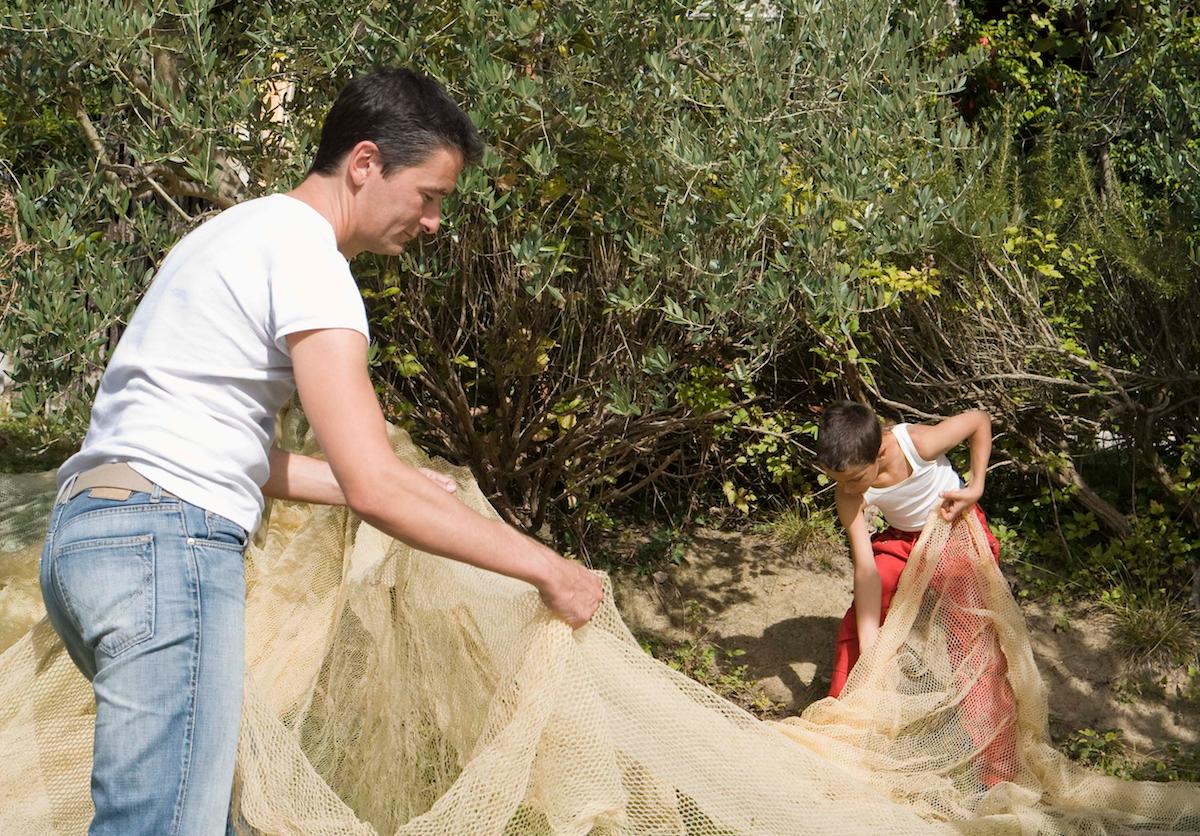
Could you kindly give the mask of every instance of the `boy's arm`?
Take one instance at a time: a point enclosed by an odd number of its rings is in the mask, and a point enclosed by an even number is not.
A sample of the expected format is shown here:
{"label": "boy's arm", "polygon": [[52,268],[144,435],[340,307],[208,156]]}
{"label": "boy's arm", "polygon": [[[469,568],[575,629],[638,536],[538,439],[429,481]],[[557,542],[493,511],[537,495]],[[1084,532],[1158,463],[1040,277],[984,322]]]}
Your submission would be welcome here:
{"label": "boy's arm", "polygon": [[839,517],[847,532],[854,566],[854,603],[858,639],[861,653],[865,653],[874,643],[877,637],[881,620],[882,583],[876,564],[864,513],[865,503],[862,495],[849,495],[838,492],[836,496]]}
{"label": "boy's arm", "polygon": [[970,454],[970,480],[968,485],[960,489],[946,491],[941,494],[943,501],[940,511],[944,519],[950,521],[979,501],[983,493],[992,444],[990,415],[981,410],[970,410],[954,416],[932,426],[915,426],[910,428],[910,435],[919,455],[925,460],[930,461],[952,449],[964,440],[969,438]]}

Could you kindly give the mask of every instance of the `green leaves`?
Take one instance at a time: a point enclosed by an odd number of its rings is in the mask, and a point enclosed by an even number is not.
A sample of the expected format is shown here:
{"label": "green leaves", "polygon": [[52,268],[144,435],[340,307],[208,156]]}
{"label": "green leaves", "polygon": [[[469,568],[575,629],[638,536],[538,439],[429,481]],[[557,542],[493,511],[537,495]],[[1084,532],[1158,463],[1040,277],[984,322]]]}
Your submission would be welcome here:
{"label": "green leaves", "polygon": [[[953,289],[976,264],[963,241],[979,242],[1000,263],[1010,259],[1045,292],[1032,306],[1056,327],[1055,363],[1101,362],[1085,327],[1096,317],[1086,302],[1106,278],[1097,259],[1102,242],[1052,237],[1077,204],[1049,208],[1035,221],[979,187],[1006,146],[971,129],[956,110],[966,76],[991,65],[989,49],[947,50],[951,31],[945,2],[883,5],[866,0],[783,0],[768,14],[746,14],[737,3],[710,3],[711,13],[683,14],[675,3],[616,0],[511,3],[489,0],[393,5],[373,0],[276,4],[17,0],[0,16],[0,143],[12,173],[13,213],[26,250],[10,267],[16,302],[0,324],[0,350],[15,351],[23,408],[67,415],[81,428],[96,378],[156,265],[183,232],[230,201],[288,188],[304,176],[326,109],[350,75],[375,64],[407,63],[438,78],[469,110],[490,144],[482,166],[465,172],[439,235],[395,259],[361,257],[354,266],[367,295],[378,348],[372,359],[391,407],[411,413],[414,429],[444,454],[496,474],[488,495],[508,498],[512,518],[543,519],[548,505],[584,516],[625,489],[653,485],[658,461],[671,460],[674,476],[719,459],[741,505],[756,491],[738,480],[800,484],[804,418],[750,397],[816,399],[837,388],[878,385],[872,375],[904,358],[881,347],[881,320],[905,311],[934,312],[904,332],[924,335],[971,317],[1010,313],[986,293],[961,301]],[[1183,24],[1169,36],[1180,60],[1155,60],[1137,102],[1155,104],[1154,147],[1111,145],[1114,165],[1172,185],[1186,182],[1195,148],[1175,142],[1198,100],[1182,70],[1195,33]],[[1013,403],[1038,403],[1035,389],[1013,387]],[[1044,83],[1027,61],[1025,65],[1029,90]],[[1072,169],[1070,182],[1095,182]]]}
{"label": "green leaves", "polygon": [[537,11],[532,8],[516,6],[505,11],[505,20],[509,34],[518,41],[523,41],[529,38],[538,28],[540,17]]}

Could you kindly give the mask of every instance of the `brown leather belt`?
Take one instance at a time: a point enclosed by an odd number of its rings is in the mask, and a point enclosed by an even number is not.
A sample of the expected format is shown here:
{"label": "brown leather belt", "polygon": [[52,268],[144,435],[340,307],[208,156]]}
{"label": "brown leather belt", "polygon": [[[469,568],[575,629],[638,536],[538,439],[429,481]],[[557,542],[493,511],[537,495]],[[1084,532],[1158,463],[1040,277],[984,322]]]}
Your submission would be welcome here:
{"label": "brown leather belt", "polygon": [[[86,490],[90,490],[90,497],[124,501],[134,492],[153,493],[157,485],[138,473],[125,462],[104,464],[77,474],[73,483],[60,498],[60,502],[68,501]],[[170,498],[176,498],[174,494],[160,488],[160,496]]]}

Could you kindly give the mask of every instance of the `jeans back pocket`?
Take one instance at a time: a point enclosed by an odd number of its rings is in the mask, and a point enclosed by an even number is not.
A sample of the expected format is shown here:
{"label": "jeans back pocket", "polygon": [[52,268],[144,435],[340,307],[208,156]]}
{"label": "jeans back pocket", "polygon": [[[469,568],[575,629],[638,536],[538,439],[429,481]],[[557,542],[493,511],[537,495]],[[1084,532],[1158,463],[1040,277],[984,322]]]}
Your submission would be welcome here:
{"label": "jeans back pocket", "polygon": [[99,538],[73,542],[53,550],[51,572],[57,596],[86,644],[111,658],[153,635],[155,618],[155,551],[153,534],[139,536]]}

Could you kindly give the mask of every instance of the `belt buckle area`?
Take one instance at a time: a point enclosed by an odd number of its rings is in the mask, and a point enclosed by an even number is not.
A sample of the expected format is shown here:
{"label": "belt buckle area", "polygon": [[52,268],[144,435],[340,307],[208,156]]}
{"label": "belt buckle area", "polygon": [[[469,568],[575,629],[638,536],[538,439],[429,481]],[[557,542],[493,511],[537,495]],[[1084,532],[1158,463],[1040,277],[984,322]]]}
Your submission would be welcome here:
{"label": "belt buckle area", "polygon": [[123,501],[127,500],[132,495],[133,491],[125,489],[109,487],[94,487],[89,492],[89,496],[92,498],[110,500]]}

